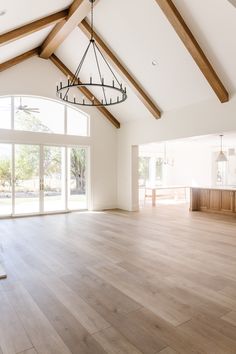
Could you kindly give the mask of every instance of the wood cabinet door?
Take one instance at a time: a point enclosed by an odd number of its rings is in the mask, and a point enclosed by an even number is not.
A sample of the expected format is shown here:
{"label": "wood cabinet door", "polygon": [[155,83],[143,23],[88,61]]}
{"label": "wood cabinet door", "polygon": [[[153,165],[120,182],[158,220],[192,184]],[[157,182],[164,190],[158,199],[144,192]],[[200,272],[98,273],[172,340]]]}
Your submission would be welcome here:
{"label": "wood cabinet door", "polygon": [[205,189],[201,189],[200,191],[199,189],[199,209],[205,209],[209,208],[209,190]]}
{"label": "wood cabinet door", "polygon": [[231,191],[222,191],[221,194],[221,207],[222,211],[228,211],[233,212],[234,210],[234,195],[235,193]]}
{"label": "wood cabinet door", "polygon": [[221,210],[221,191],[219,190],[210,190],[210,209],[213,210]]}

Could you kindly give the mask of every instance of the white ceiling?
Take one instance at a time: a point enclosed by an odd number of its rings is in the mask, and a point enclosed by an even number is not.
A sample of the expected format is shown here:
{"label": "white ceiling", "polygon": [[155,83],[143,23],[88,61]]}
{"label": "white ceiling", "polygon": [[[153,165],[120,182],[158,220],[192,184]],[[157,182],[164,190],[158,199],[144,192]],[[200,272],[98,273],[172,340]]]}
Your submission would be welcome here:
{"label": "white ceiling", "polygon": [[[160,108],[164,111],[176,109],[212,98],[218,100],[212,89],[173,29],[154,0],[118,0],[100,0],[95,9],[95,29],[142,86]],[[228,35],[236,32],[236,12],[230,3],[225,0],[203,0],[199,1],[179,0],[174,0],[180,11],[209,58],[223,82],[231,93],[236,92],[236,72],[235,68],[236,56],[236,43],[233,35]],[[75,68],[82,54],[80,50],[86,43],[84,38],[76,30],[77,36],[75,33],[66,40],[56,53],[70,68]],[[152,117],[147,110],[134,95],[130,92],[128,102],[110,110],[122,121]],[[157,60],[157,66],[152,66],[152,60]]]}
{"label": "white ceiling", "polygon": [[208,147],[213,149],[220,147],[220,139],[219,135],[223,133],[223,146],[227,148],[236,148],[236,132],[224,132],[226,133],[219,132],[219,134],[201,136],[197,136],[184,139],[172,140],[164,142],[153,143],[149,144],[140,145],[139,149],[141,153],[155,153],[162,152],[164,144],[165,142],[167,149],[173,150],[178,147],[183,147],[185,148],[191,146],[203,146]]}
{"label": "white ceiling", "polygon": [[190,142],[203,145],[202,144],[213,147],[214,146],[219,146],[220,140],[220,139],[219,135],[222,134],[223,136],[223,142],[225,146],[231,146],[236,147],[236,132],[221,132],[218,134],[204,136],[194,137],[183,140],[183,142],[187,142],[186,143]]}
{"label": "white ceiling", "polygon": [[[83,54],[88,44],[88,39],[82,32],[78,27],[77,29],[73,31],[55,53],[59,58],[62,62],[66,63],[67,67],[73,72],[75,72]],[[109,110],[121,123],[128,120],[133,120],[137,119],[137,111],[140,118],[145,118],[150,117],[150,119],[153,119],[152,115],[149,113],[141,102],[128,86],[126,83],[128,97],[127,101],[121,104],[114,106],[110,107]],[[88,82],[90,74],[91,76],[99,81],[97,71],[93,71],[93,68],[96,68],[95,62],[93,57],[89,55],[84,63],[80,78]],[[108,81],[111,85],[112,79],[110,74],[105,67],[102,68],[102,72],[106,72],[104,76]],[[124,83],[124,80],[120,79],[119,75],[116,72],[116,76],[118,77],[120,82]],[[100,97],[96,95],[96,92],[94,92],[95,96]]]}
{"label": "white ceiling", "polygon": [[6,9],[6,14],[0,18],[0,34],[4,33],[36,20],[57,12],[66,8],[74,1],[70,0],[17,0],[0,0],[0,12]]}
{"label": "white ceiling", "polygon": [[[96,7],[95,12],[95,26],[99,33],[142,85],[160,107],[165,111],[174,109],[204,100],[215,95],[214,94],[188,52],[154,0],[122,0],[118,1],[114,0],[101,0]],[[158,64],[155,68],[151,64],[154,58]],[[104,18],[105,13],[110,15]]]}
{"label": "white ceiling", "polygon": [[231,3],[226,0],[174,0],[175,3],[185,19],[208,58],[213,64],[214,68],[226,86],[230,93],[234,93],[236,90],[236,69],[235,65],[236,61],[236,43],[235,39],[236,29],[236,8],[233,7]]}
{"label": "white ceiling", "polygon": [[[218,99],[201,72],[154,0],[100,0],[95,8],[94,14],[95,29],[156,103],[164,111],[178,109],[185,106],[212,98],[217,101]],[[236,90],[236,43],[235,39],[236,27],[236,10],[228,0],[173,0],[224,83],[232,95]],[[0,0],[0,10],[7,10],[7,15],[0,17],[0,34],[53,13],[69,6],[73,0],[43,0],[39,1],[25,0]],[[56,54],[72,71],[76,69],[88,40],[77,28],[72,33],[58,49]],[[128,87],[128,99],[125,103],[111,108],[111,112],[122,122],[137,119],[154,119],[134,93]],[[41,44],[48,34],[51,28],[39,32],[0,48],[0,62],[10,59]],[[89,74],[93,72],[93,66],[90,61],[87,68]],[[157,60],[157,66],[152,66],[152,60]]]}
{"label": "white ceiling", "polygon": [[50,32],[54,26],[50,26],[40,31],[34,33],[26,37],[24,37],[16,41],[15,41],[3,46],[0,46],[0,63],[2,63],[6,61],[24,53],[41,45],[44,40]]}

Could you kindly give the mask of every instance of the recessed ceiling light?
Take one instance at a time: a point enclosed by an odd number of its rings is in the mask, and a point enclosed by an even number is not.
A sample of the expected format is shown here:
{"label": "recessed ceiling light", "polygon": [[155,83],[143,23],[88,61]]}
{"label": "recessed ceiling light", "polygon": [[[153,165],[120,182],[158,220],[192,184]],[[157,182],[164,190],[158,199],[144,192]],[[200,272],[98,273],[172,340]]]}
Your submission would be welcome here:
{"label": "recessed ceiling light", "polygon": [[6,14],[6,10],[1,10],[0,12],[0,16],[4,16]]}
{"label": "recessed ceiling light", "polygon": [[153,60],[152,62],[152,66],[157,66],[158,64],[156,60]]}

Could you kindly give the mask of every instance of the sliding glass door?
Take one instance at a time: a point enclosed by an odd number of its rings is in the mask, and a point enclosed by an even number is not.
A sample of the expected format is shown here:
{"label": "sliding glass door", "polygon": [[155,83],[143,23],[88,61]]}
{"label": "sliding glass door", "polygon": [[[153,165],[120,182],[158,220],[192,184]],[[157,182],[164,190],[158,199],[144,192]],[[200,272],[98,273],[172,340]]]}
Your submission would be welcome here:
{"label": "sliding glass door", "polygon": [[14,214],[22,214],[39,213],[40,209],[40,147],[37,145],[24,145],[20,144],[15,146],[14,163],[14,167],[15,167],[13,172],[14,176]]}
{"label": "sliding glass door", "polygon": [[84,148],[74,147],[68,148],[68,208],[72,210],[79,209],[87,209],[87,150]]}
{"label": "sliding glass door", "polygon": [[43,208],[45,212],[52,211],[60,211],[66,209],[65,200],[65,153],[65,147],[45,146],[43,148],[43,167],[44,171],[43,186],[42,184],[44,195],[43,204]]}
{"label": "sliding glass door", "polygon": [[64,147],[54,146],[19,144],[0,144],[0,216],[40,214],[54,212],[74,210],[87,209],[87,149],[79,147]]}

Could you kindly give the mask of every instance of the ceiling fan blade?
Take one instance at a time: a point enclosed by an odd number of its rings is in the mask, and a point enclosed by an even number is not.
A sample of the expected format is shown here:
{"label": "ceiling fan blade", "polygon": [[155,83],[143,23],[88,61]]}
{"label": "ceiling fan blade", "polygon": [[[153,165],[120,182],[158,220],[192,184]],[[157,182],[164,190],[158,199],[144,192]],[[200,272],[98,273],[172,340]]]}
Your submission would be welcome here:
{"label": "ceiling fan blade", "polygon": [[26,111],[34,113],[39,113],[41,112],[37,109],[29,108],[27,109],[26,110]]}
{"label": "ceiling fan blade", "polygon": [[40,110],[37,108],[31,108],[26,105],[24,106],[20,106],[16,109],[18,109],[18,111],[22,111],[27,112],[25,111],[35,113],[40,113]]}

